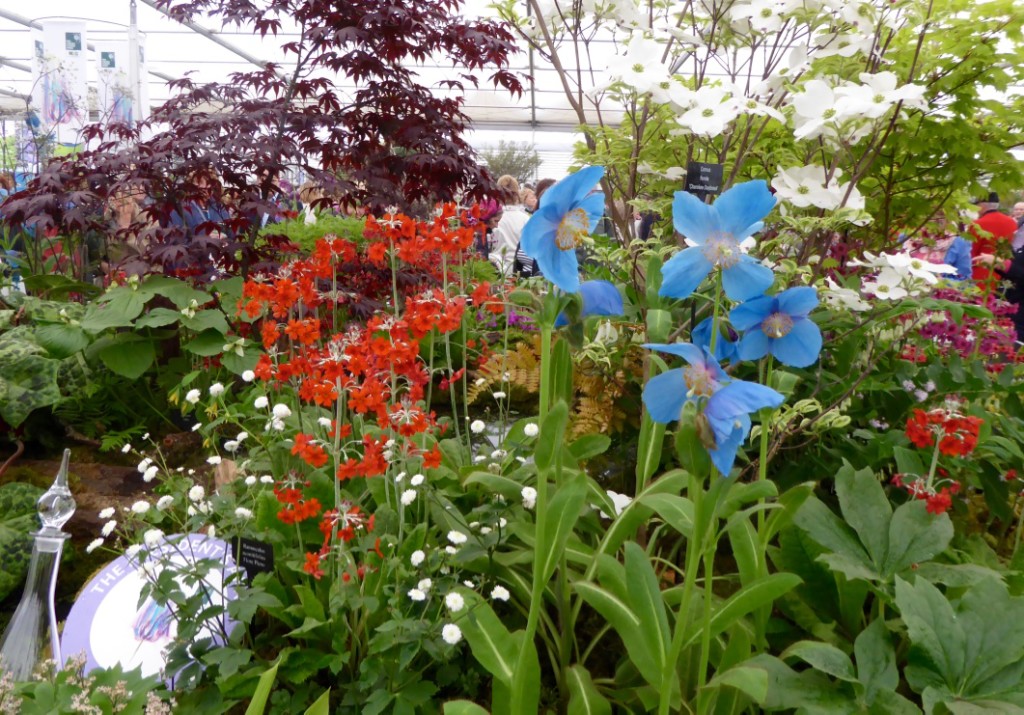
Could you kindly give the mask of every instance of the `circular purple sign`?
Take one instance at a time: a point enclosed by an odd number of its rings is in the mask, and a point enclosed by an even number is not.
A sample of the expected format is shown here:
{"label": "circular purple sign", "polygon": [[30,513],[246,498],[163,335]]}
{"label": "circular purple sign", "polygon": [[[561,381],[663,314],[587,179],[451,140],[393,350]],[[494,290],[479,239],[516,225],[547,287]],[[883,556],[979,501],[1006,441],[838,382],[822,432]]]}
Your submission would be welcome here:
{"label": "circular purple sign", "polygon": [[[164,536],[156,546],[141,551],[133,557],[122,555],[110,563],[86,585],[70,611],[63,630],[60,653],[64,659],[84,653],[86,672],[96,668],[106,668],[120,664],[126,671],[141,666],[143,676],[162,674],[165,663],[165,650],[177,633],[177,622],[168,607],[159,605],[150,597],[139,601],[146,581],[154,581],[167,566],[184,570],[201,560],[216,560],[221,566],[211,570],[200,584],[189,585],[179,578],[178,585],[187,596],[201,589],[210,606],[223,606],[234,597],[234,590],[225,581],[236,569],[231,551],[224,541],[201,534]],[[232,623],[225,614],[206,622],[199,636],[223,641]]]}

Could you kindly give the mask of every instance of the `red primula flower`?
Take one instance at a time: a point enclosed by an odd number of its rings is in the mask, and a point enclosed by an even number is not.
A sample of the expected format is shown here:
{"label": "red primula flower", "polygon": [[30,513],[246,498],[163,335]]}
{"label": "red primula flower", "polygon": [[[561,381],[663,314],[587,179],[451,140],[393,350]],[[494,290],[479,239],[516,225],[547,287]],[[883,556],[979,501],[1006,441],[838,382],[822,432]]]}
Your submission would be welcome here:
{"label": "red primula flower", "polygon": [[324,575],[324,571],[320,567],[321,555],[316,552],[307,552],[305,556],[305,563],[302,569],[308,574],[319,580]]}

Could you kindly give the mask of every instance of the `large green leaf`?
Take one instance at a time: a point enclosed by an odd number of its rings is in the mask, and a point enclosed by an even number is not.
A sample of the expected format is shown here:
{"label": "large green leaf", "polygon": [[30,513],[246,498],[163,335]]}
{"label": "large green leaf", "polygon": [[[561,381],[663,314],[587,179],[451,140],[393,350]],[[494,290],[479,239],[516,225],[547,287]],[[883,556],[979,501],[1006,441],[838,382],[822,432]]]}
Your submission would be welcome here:
{"label": "large green leaf", "polygon": [[689,537],[693,531],[694,508],[692,502],[687,498],[675,494],[659,493],[650,494],[646,493],[637,499],[642,504],[650,508],[666,523],[682,535]]}
{"label": "large green leaf", "polygon": [[785,650],[781,656],[784,660],[793,657],[798,658],[819,671],[841,680],[852,682],[856,681],[856,676],[853,664],[848,655],[836,647],[829,644],[816,641],[799,641]]}
{"label": "large green leaf", "polygon": [[564,402],[559,401],[552,406],[545,418],[540,430],[534,456],[538,469],[543,472],[553,465],[559,451],[564,448],[564,436],[568,415],[568,408]]}
{"label": "large green leaf", "polygon": [[645,551],[636,542],[627,542],[625,546],[625,570],[626,584],[630,607],[640,620],[639,635],[644,641],[647,649],[656,659],[659,674],[663,672],[667,660],[671,635],[666,609],[659,586],[658,578]]}
{"label": "large green leaf", "polygon": [[15,330],[0,335],[0,416],[10,427],[18,427],[32,411],[40,407],[53,405],[60,401],[61,395],[57,380],[59,362],[46,356],[44,349],[30,340],[25,332]]}
{"label": "large green leaf", "polygon": [[885,561],[882,565],[881,572],[887,579],[917,564],[929,561],[946,550],[954,535],[954,529],[948,514],[933,515],[927,512],[927,505],[919,499],[900,506],[894,513],[888,530],[889,552]]}
{"label": "large green leaf", "polygon": [[245,715],[262,715],[277,676],[279,662],[275,662],[271,667],[261,674],[256,688],[250,703],[245,712]]}
{"label": "large green leaf", "polygon": [[889,523],[892,513],[892,508],[878,480],[870,469],[856,471],[848,464],[844,464],[836,475],[835,486],[845,521],[856,533],[877,571],[886,558],[889,545]]}
{"label": "large green leaf", "polygon": [[31,533],[37,530],[40,526],[35,503],[43,493],[42,489],[29,484],[15,482],[0,486],[0,563],[4,564],[0,572],[0,600],[4,599],[21,585],[27,572],[33,541]]}
{"label": "large green leaf", "polygon": [[489,715],[487,710],[475,703],[465,700],[458,700],[446,702],[443,707],[443,715]]}
{"label": "large green leaf", "polygon": [[36,341],[52,356],[58,358],[65,358],[86,348],[91,340],[79,326],[67,324],[40,325],[35,331]]}
{"label": "large green leaf", "polygon": [[577,664],[569,668],[566,674],[569,688],[569,701],[567,711],[568,715],[612,715],[611,705],[598,690],[594,683],[588,670],[581,665]]}
{"label": "large green leaf", "polygon": [[[737,591],[716,608],[707,627],[713,637],[724,631],[748,614],[759,608],[771,605],[775,600],[791,590],[801,583],[801,579],[794,574],[776,573],[761,578]],[[694,644],[700,636],[704,625],[700,623],[692,623],[687,628],[688,636],[683,645],[688,646]]]}
{"label": "large green leaf", "polygon": [[160,295],[167,298],[173,302],[178,309],[189,307],[194,299],[199,307],[210,301],[210,296],[206,293],[192,287],[185,281],[167,276],[154,275],[146,278],[139,286],[137,292],[147,301],[156,295]]}
{"label": "large green leaf", "polygon": [[640,635],[641,621],[626,602],[607,589],[588,582],[581,581],[574,584],[574,588],[588,604],[598,612],[615,630],[624,644],[629,658],[643,677],[654,687],[660,687],[662,672],[658,670],[659,654],[654,653]]}
{"label": "large green leaf", "polygon": [[660,465],[666,425],[652,421],[648,413],[644,412],[641,424],[635,472],[638,484],[645,485],[657,470]]}
{"label": "large green leaf", "polygon": [[142,376],[155,361],[156,353],[153,341],[130,333],[121,333],[114,337],[112,342],[98,351],[98,355],[100,359],[108,369],[117,374],[130,379],[136,379]]}
{"label": "large green leaf", "polygon": [[824,504],[816,498],[810,498],[802,506],[794,517],[794,524],[809,534],[813,540],[829,551],[820,558],[828,563],[830,567],[845,574],[851,579],[862,578],[869,580],[877,580],[881,577],[875,570],[870,558],[854,532]]}
{"label": "large green leaf", "polygon": [[[541,581],[545,582],[551,577],[577,522],[588,491],[588,482],[585,474],[574,470],[563,474],[562,482],[548,505],[545,517],[545,526],[536,547],[535,568],[539,570]],[[538,478],[545,478],[544,473]]]}
{"label": "large green leaf", "polygon": [[854,645],[858,679],[864,689],[863,699],[868,706],[873,705],[877,693],[895,690],[899,683],[895,652],[883,619],[874,619],[870,625],[857,636]]}
{"label": "large green leaf", "polygon": [[511,685],[515,670],[518,651],[516,640],[486,601],[467,595],[471,602],[466,615],[459,619],[458,624],[477,661],[494,677],[508,686]]}
{"label": "large green leaf", "polygon": [[82,328],[89,331],[97,332],[111,328],[131,326],[133,322],[142,312],[148,297],[128,287],[118,287],[110,291],[88,307],[81,321]]}

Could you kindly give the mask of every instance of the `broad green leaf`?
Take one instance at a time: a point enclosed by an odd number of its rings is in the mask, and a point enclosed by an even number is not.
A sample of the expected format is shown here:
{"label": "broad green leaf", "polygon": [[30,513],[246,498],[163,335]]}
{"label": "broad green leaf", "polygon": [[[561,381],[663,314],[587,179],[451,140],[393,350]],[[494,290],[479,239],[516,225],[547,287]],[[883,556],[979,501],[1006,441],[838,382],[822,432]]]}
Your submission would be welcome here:
{"label": "broad green leaf", "polygon": [[799,641],[785,650],[780,657],[784,660],[792,657],[799,658],[819,671],[844,681],[853,682],[857,680],[853,666],[848,655],[834,646],[829,644],[816,641]]}
{"label": "broad green leaf", "polygon": [[511,696],[509,700],[511,713],[528,713],[539,712],[540,688],[541,675],[536,645],[532,642],[525,642],[526,631],[518,631],[513,635],[514,643],[514,651],[522,655],[516,660],[517,667],[514,673],[511,685]]}
{"label": "broad green leaf", "polygon": [[927,512],[927,505],[919,499],[900,506],[893,515],[889,528],[889,553],[882,568],[882,573],[888,578],[916,564],[930,560],[947,549],[954,535],[954,529],[948,514],[933,515]]}
{"label": "broad green leaf", "polygon": [[745,519],[732,525],[728,530],[728,536],[733,555],[736,561],[741,584],[749,584],[767,573],[761,543],[756,530],[749,520]]}
{"label": "broad green leaf", "polygon": [[33,545],[32,535],[39,527],[36,503],[44,490],[28,483],[13,482],[0,486],[0,560],[3,564],[0,574],[0,600],[4,599],[21,586],[27,573]]}
{"label": "broad green leaf", "polygon": [[[817,498],[810,498],[801,507],[794,518],[794,524],[808,533],[814,541],[832,552],[824,554],[821,559],[826,561],[834,569],[841,570],[852,578],[868,578],[877,577],[870,559],[854,532]],[[853,573],[849,573],[846,569],[852,569]]]}
{"label": "broad green leaf", "polygon": [[650,508],[664,521],[679,533],[685,536],[689,537],[693,530],[693,520],[694,514],[693,503],[687,498],[673,494],[660,493],[650,494],[644,494],[637,501]]}
{"label": "broad green leaf", "polygon": [[222,354],[226,343],[226,339],[223,333],[213,329],[203,331],[192,340],[184,345],[184,349],[194,354],[206,357]]}
{"label": "broad green leaf", "polygon": [[474,471],[464,477],[463,484],[467,487],[471,485],[481,485],[488,493],[500,494],[507,499],[517,501],[521,498],[522,484],[507,477],[487,472]]}
{"label": "broad green leaf", "polygon": [[162,327],[178,323],[183,317],[182,313],[163,307],[158,307],[152,309],[140,317],[135,322],[135,328],[154,327]]}
{"label": "broad green leaf", "polygon": [[228,324],[223,314],[218,310],[201,310],[196,312],[194,316],[190,317],[183,315],[180,316],[182,325],[196,332],[201,332],[208,329],[213,329],[218,331],[223,334],[227,333],[229,329]]}
{"label": "broad green leaf", "polygon": [[914,475],[923,475],[927,474],[927,470],[923,464],[918,453],[901,446],[893,446],[893,454],[897,468],[900,473]]}
{"label": "broad green leaf", "polygon": [[[742,588],[727,599],[714,612],[708,626],[713,637],[729,628],[740,619],[759,608],[771,605],[775,600],[801,583],[801,579],[794,574],[776,573],[764,577]],[[696,622],[687,628],[689,635],[683,646],[693,645],[701,635],[702,624]]]}
{"label": "broad green leaf", "polygon": [[152,341],[138,337],[130,333],[116,335],[114,342],[100,350],[97,355],[108,369],[117,374],[134,380],[142,376],[153,363],[156,357],[155,347]]}
{"label": "broad green leaf", "polygon": [[161,275],[153,275],[146,278],[139,286],[137,292],[147,301],[157,294],[169,299],[180,309],[188,307],[194,299],[199,307],[211,301],[210,295],[189,285],[183,280]]}
{"label": "broad green leaf", "polygon": [[497,679],[510,687],[515,673],[517,650],[515,639],[487,602],[481,599],[471,597],[472,602],[465,616],[459,619],[458,623],[475,659]]}
{"label": "broad green leaf", "polygon": [[329,706],[331,689],[329,688],[305,711],[305,715],[330,715]]}
{"label": "broad green leaf", "polygon": [[272,666],[261,675],[249,705],[245,711],[245,715],[262,715],[265,709],[267,701],[276,679],[279,662],[275,662]]}
{"label": "broad green leaf", "polygon": [[888,553],[889,523],[892,513],[891,505],[875,475],[870,469],[856,471],[848,464],[844,464],[835,477],[835,485],[843,516],[846,522],[857,534],[871,559],[876,571],[880,571]]}
{"label": "broad green leaf", "polygon": [[660,687],[662,672],[658,669],[659,655],[652,652],[648,645],[640,635],[641,620],[625,602],[608,590],[588,582],[580,581],[573,586],[577,593],[613,627],[626,648],[629,658],[643,677],[654,687]]}
{"label": "broad green leaf", "polygon": [[602,542],[603,553],[614,553],[623,542],[635,534],[638,526],[649,518],[651,509],[643,504],[643,498],[657,494],[677,494],[686,486],[690,476],[683,470],[670,470],[648,485],[639,497],[635,498],[616,519],[608,530]]}
{"label": "broad green leaf", "polygon": [[905,674],[910,685],[919,691],[934,681],[925,676],[928,670],[934,671],[944,683],[955,685],[964,673],[967,637],[950,604],[935,586],[919,578],[913,585],[897,576],[895,584],[895,599],[912,644],[908,667]]}
{"label": "broad green leaf", "polygon": [[550,409],[541,426],[535,451],[534,456],[537,467],[542,472],[546,471],[554,462],[559,451],[565,447],[563,441],[568,415],[568,408],[564,402],[557,402]]}
{"label": "broad green leaf", "polygon": [[896,655],[883,619],[875,619],[857,636],[854,645],[858,679],[864,687],[864,700],[867,705],[873,705],[878,692],[895,690],[899,683],[899,676],[896,663]]}
{"label": "broad green leaf", "polygon": [[488,711],[477,704],[467,700],[447,701],[443,706],[443,715],[489,715]]}
{"label": "broad green leaf", "polygon": [[734,688],[742,692],[758,703],[763,703],[768,696],[768,674],[764,669],[741,666],[737,666],[715,675],[707,684],[706,688],[718,688],[726,686]]}
{"label": "broad green leaf", "polygon": [[610,704],[598,690],[594,683],[588,670],[581,665],[577,664],[570,667],[566,673],[569,691],[568,715],[611,715],[612,711]]}
{"label": "broad green leaf", "polygon": [[573,364],[568,341],[563,337],[555,340],[552,350],[550,369],[551,369],[551,398],[554,403],[561,401],[567,405],[573,401]]}
{"label": "broad green leaf", "polygon": [[88,307],[81,321],[81,325],[85,330],[96,332],[111,328],[131,326],[133,322],[143,311],[146,299],[136,291],[125,287],[120,287],[110,291]]}
{"label": "broad green leaf", "polygon": [[90,344],[90,339],[80,327],[67,324],[40,325],[35,331],[36,341],[52,356],[58,358],[64,358],[85,349]]}
{"label": "broad green leaf", "polygon": [[0,417],[12,428],[17,428],[34,409],[58,404],[62,396],[57,381],[59,362],[46,356],[42,347],[21,337],[15,330],[0,335]]}
{"label": "broad green leaf", "polygon": [[647,412],[643,413],[638,444],[638,449],[635,473],[638,485],[646,485],[660,465],[666,425],[654,422]]}
{"label": "broad green leaf", "polygon": [[546,582],[552,575],[578,519],[588,491],[587,477],[581,472],[573,471],[563,475],[563,481],[549,502],[545,517],[545,527],[537,544],[535,569],[539,570],[540,580]]}
{"label": "broad green leaf", "polygon": [[607,435],[599,434],[587,434],[577,439],[569,445],[569,449],[573,456],[578,461],[583,461],[602,454],[607,450],[611,443],[611,439]]}
{"label": "broad green leaf", "polygon": [[625,545],[625,576],[630,608],[640,620],[640,636],[644,641],[648,650],[657,658],[658,672],[664,672],[671,636],[668,619],[657,576],[645,551],[638,544],[628,541]]}

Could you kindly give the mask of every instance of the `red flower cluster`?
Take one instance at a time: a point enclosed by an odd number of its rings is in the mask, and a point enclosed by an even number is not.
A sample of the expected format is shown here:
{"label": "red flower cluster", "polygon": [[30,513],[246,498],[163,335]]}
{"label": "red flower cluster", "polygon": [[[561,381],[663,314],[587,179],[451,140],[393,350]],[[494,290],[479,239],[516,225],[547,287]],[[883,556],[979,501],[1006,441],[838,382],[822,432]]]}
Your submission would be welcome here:
{"label": "red flower cluster", "polygon": [[317,498],[306,498],[302,487],[309,487],[309,482],[300,482],[294,473],[286,480],[275,484],[273,489],[275,496],[284,507],[277,514],[278,519],[285,524],[297,524],[320,515],[322,506]]}
{"label": "red flower cluster", "polygon": [[948,511],[952,505],[952,497],[960,492],[960,483],[952,480],[942,480],[948,482],[948,486],[944,486],[928,488],[926,480],[916,477],[908,481],[903,480],[906,475],[896,474],[891,481],[893,485],[904,489],[915,498],[926,502],[926,510],[930,513],[938,515]]}
{"label": "red flower cluster", "polygon": [[328,456],[325,450],[318,444],[316,444],[312,436],[300,433],[295,436],[294,443],[291,454],[299,456],[304,461],[311,466],[317,468],[324,466],[328,460]]}
{"label": "red flower cluster", "polygon": [[906,424],[906,435],[916,447],[923,448],[934,445],[937,436],[939,440],[938,449],[943,455],[963,457],[971,453],[977,445],[978,433],[982,422],[980,418],[963,415],[951,410],[939,408],[928,411],[914,409]]}

